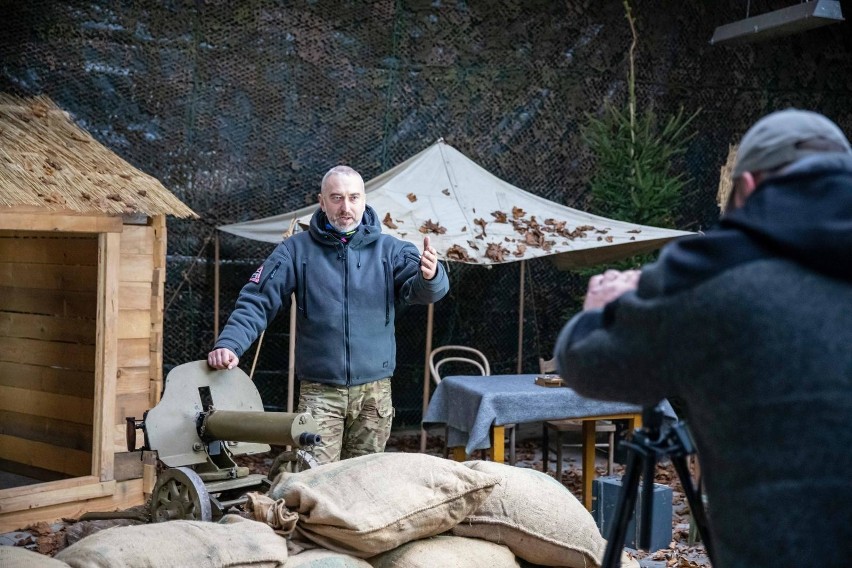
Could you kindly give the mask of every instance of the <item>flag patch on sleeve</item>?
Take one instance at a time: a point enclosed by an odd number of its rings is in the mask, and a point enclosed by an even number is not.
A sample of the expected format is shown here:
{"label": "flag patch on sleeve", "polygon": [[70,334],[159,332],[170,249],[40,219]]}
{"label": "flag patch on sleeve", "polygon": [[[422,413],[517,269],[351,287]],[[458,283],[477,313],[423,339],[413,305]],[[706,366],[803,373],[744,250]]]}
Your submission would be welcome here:
{"label": "flag patch on sleeve", "polygon": [[252,275],[249,280],[251,282],[258,284],[260,283],[261,275],[263,271],[264,267],[262,264]]}

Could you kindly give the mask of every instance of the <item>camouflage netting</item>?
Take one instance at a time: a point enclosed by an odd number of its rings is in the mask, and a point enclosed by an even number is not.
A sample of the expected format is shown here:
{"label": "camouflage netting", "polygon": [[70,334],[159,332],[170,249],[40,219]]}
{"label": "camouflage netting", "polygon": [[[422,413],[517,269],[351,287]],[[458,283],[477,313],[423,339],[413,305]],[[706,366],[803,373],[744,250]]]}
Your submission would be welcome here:
{"label": "camouflage netting", "polygon": [[[600,113],[605,100],[624,103],[630,31],[620,2],[498,0],[481,2],[438,0],[274,2],[270,1],[122,2],[89,1],[5,2],[0,27],[0,90],[25,95],[46,94],[71,113],[79,124],[122,157],[157,178],[203,218],[193,221],[170,219],[164,350],[166,367],[205,357],[213,341],[213,235],[215,226],[286,212],[314,202],[322,174],[335,163],[352,164],[367,180],[416,153],[440,137],[496,175],[532,193],[580,209],[588,207],[588,181],[595,164],[579,133],[586,113]],[[677,167],[692,179],[678,215],[678,228],[697,231],[712,224],[718,213],[714,199],[729,147],[755,119],[769,111],[791,105],[822,111],[852,133],[852,31],[849,21],[762,44],[727,47],[708,44],[715,27],[745,17],[746,1],[730,0],[708,3],[668,0],[641,0],[634,3],[639,36],[636,61],[638,106],[664,114],[701,109],[687,153]],[[497,373],[513,372],[517,366],[519,263],[497,268],[451,265],[452,294],[436,306],[434,344],[469,344],[484,350]],[[556,271],[546,259],[527,263],[523,370],[536,371],[538,356],[549,357],[559,328],[578,307],[585,277]],[[415,306],[398,318],[397,426],[416,424],[420,420],[426,310]],[[272,246],[225,235],[221,239],[221,319],[226,319],[239,289]],[[269,329],[255,371],[266,404],[280,408],[286,401],[288,316],[285,312]],[[750,1],[752,15],[791,5],[792,1]],[[250,370],[254,348],[242,360]]]}

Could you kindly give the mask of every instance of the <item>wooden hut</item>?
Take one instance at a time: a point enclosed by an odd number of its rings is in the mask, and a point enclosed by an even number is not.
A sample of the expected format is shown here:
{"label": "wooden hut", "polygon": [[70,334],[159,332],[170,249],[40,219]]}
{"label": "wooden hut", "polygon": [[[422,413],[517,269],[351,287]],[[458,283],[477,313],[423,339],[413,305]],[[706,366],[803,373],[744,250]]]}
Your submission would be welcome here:
{"label": "wooden hut", "polygon": [[166,215],[193,217],[197,216],[156,180],[127,163],[74,124],[68,115],[45,97],[26,99],[0,94],[0,533],[37,522],[77,516],[88,511],[105,511],[125,508],[143,503],[142,465],[139,452],[127,452],[125,416],[139,417],[157,403],[162,389],[162,333],[166,243]]}

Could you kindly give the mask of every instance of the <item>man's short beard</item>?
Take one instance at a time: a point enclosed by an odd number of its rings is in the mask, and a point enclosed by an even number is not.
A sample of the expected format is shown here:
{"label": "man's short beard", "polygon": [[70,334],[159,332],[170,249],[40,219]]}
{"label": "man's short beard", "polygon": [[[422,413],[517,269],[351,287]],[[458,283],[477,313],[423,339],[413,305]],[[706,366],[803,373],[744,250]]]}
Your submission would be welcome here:
{"label": "man's short beard", "polygon": [[348,224],[346,228],[341,227],[338,223],[330,222],[330,223],[334,229],[341,233],[356,230],[360,223],[353,221]]}

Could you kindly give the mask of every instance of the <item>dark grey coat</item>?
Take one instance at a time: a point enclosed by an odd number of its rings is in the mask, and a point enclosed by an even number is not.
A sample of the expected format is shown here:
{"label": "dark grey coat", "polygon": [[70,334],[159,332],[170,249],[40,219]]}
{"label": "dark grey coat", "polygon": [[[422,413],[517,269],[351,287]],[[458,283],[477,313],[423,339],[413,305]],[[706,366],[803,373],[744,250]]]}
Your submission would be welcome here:
{"label": "dark grey coat", "polygon": [[697,444],[708,495],[710,524],[715,542],[714,567],[847,566],[852,535],[852,296],[852,159],[836,158],[809,160],[759,187],[742,209],[724,218],[716,230],[667,247],[659,261],[643,270],[638,292],[626,294],[602,310],[579,313],[563,330],[556,345],[559,371],[570,385],[586,396],[651,405],[665,397],[681,401]]}

